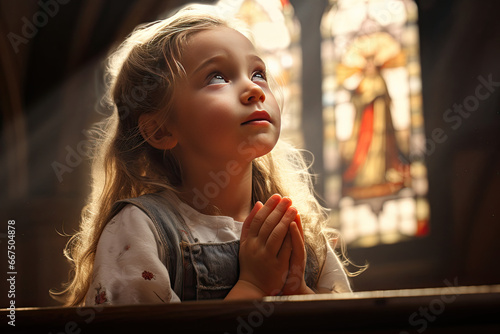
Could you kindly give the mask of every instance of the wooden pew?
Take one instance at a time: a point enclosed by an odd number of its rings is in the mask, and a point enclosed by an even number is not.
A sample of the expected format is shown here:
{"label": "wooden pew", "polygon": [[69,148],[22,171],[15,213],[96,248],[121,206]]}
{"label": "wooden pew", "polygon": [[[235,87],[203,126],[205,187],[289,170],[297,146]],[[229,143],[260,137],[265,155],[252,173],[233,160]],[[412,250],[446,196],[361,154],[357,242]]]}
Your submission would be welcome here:
{"label": "wooden pew", "polygon": [[[394,333],[402,334],[415,333],[500,333],[500,285],[360,292],[351,294],[268,297],[262,300],[188,302],[168,304],[61,308],[61,307],[20,308],[13,310],[6,308],[0,310],[0,333],[47,333],[51,334],[104,333],[148,333],[152,332],[177,333]],[[8,323],[14,319],[15,327]]]}

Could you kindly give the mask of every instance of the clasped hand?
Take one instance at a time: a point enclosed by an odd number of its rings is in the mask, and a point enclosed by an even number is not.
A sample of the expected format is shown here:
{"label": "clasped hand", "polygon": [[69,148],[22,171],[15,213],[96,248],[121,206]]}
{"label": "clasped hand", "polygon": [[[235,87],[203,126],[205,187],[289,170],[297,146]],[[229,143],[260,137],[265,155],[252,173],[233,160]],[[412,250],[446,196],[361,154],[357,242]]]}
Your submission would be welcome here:
{"label": "clasped hand", "polygon": [[292,205],[292,199],[275,194],[264,204],[257,202],[243,224],[240,242],[239,260],[240,264],[240,274],[238,284],[254,291],[254,295],[265,296],[283,294],[283,295],[313,293],[305,284],[304,277],[306,254],[304,244],[304,237],[300,217],[297,211]]}

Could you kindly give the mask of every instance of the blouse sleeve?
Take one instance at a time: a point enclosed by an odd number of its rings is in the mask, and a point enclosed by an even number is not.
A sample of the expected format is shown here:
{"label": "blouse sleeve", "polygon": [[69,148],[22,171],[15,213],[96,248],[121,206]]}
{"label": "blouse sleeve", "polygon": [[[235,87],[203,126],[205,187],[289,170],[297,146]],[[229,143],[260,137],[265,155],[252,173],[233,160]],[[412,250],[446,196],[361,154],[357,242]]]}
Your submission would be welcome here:
{"label": "blouse sleeve", "polygon": [[168,272],[160,257],[161,253],[158,247],[155,229],[153,223],[145,213],[133,205],[127,205],[107,224],[98,242],[94,263],[92,281],[86,296],[85,305],[90,306],[101,304],[137,304],[171,302],[180,301],[177,295],[172,291]]}
{"label": "blouse sleeve", "polygon": [[324,266],[318,281],[317,288],[322,291],[329,291],[333,293],[337,293],[352,292],[348,278],[344,269],[344,267],[337,256],[329,243],[327,243],[327,253]]}

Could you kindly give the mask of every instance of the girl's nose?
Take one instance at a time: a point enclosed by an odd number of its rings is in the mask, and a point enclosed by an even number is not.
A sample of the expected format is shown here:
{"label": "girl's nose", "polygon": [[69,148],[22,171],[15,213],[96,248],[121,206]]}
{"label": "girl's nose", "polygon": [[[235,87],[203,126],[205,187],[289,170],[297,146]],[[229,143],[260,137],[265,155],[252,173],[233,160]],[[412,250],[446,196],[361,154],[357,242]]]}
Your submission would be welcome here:
{"label": "girl's nose", "polygon": [[257,101],[264,102],[265,100],[265,94],[263,90],[259,85],[254,82],[249,82],[245,88],[245,89],[241,95],[241,102],[244,104],[254,103],[259,102]]}

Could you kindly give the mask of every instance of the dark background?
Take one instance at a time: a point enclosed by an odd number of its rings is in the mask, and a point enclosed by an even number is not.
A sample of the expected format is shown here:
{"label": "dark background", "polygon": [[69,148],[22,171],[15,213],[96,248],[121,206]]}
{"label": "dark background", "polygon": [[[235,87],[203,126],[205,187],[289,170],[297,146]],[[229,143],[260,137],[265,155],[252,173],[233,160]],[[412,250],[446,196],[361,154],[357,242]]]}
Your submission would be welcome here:
{"label": "dark background", "polygon": [[[156,19],[158,15],[187,2],[154,0],[72,1],[0,1],[0,97],[1,118],[0,173],[0,245],[1,277],[7,274],[7,220],[16,220],[16,307],[58,305],[48,296],[48,290],[67,280],[69,268],[61,252],[67,240],[60,233],[74,234],[82,206],[89,191],[89,162],[77,152],[86,145],[85,131],[106,112],[98,103],[102,88],[103,61],[110,47],[116,45],[138,24]],[[349,250],[349,257],[356,263],[370,262],[370,269],[352,280],[355,291],[445,286],[447,281],[462,285],[500,284],[499,247],[500,227],[499,191],[500,187],[500,19],[500,2],[493,0],[418,0],[424,112],[426,137],[431,139],[434,129],[442,129],[447,139],[428,152],[427,160],[431,214],[430,236],[399,244]],[[304,129],[307,148],[315,154],[314,173],[322,173],[322,125],[320,44],[319,23],[327,0],[291,1],[302,24]],[[477,109],[461,119],[461,124],[454,129],[443,117],[446,110],[474,95],[480,83],[478,76],[499,83],[487,99],[481,100]],[[50,3],[59,5],[54,15],[33,31],[23,30],[26,21],[33,22],[37,13]],[[29,37],[17,46],[17,53],[8,38],[9,33]],[[61,183],[54,171],[54,163],[65,165],[72,170],[61,175]],[[0,308],[7,306],[7,284],[2,284]],[[68,158],[69,151],[77,153]]]}

